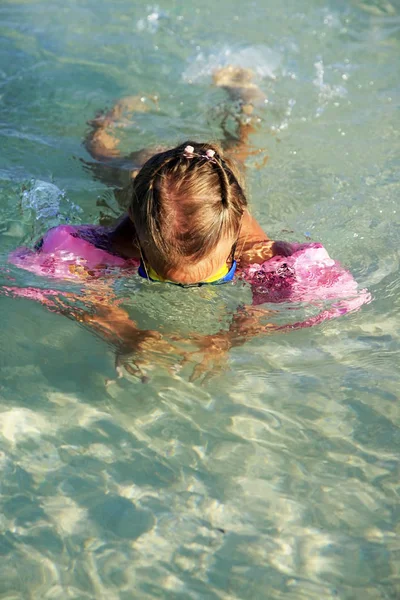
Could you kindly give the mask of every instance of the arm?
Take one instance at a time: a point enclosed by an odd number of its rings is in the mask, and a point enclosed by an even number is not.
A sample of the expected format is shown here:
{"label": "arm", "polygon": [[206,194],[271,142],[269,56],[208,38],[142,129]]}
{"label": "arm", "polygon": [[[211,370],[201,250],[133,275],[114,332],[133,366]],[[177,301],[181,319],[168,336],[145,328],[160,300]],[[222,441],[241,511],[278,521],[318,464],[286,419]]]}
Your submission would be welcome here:
{"label": "arm", "polygon": [[193,375],[194,379],[206,373],[209,375],[213,373],[210,363],[214,363],[214,372],[220,370],[231,348],[239,347],[251,339],[261,335],[263,336],[275,333],[287,333],[291,331],[315,326],[329,320],[341,317],[346,314],[358,311],[362,305],[371,302],[372,296],[365,288],[347,298],[343,298],[324,308],[317,313],[303,320],[283,325],[279,325],[267,322],[271,311],[265,308],[252,306],[242,308],[234,315],[229,329],[214,334],[203,336],[192,337],[201,350],[203,358],[195,367]]}
{"label": "arm", "polygon": [[179,354],[176,348],[165,339],[160,332],[149,330],[140,330],[135,322],[131,320],[127,311],[120,307],[114,295],[112,288],[106,285],[94,286],[90,289],[90,283],[81,295],[49,289],[45,290],[33,287],[23,288],[12,286],[0,286],[0,295],[10,296],[14,298],[24,298],[41,303],[51,312],[57,313],[81,324],[110,345],[116,353],[116,367],[119,375],[122,361],[128,372],[145,380],[142,368],[147,369],[165,363],[170,366],[172,360],[179,360]]}
{"label": "arm", "polygon": [[[121,363],[128,373],[140,377],[144,382],[147,378],[146,372],[159,366],[170,368],[177,364],[194,363],[192,379],[194,379],[206,373],[213,374],[212,364],[219,366],[225,359],[230,349],[241,345],[256,335],[266,332],[273,327],[260,323],[268,314],[267,310],[251,307],[240,311],[234,316],[229,330],[206,336],[192,334],[189,339],[171,335],[167,340],[160,332],[149,330],[140,330],[135,322],[130,319],[128,312],[118,305],[111,288],[103,286],[85,290],[82,296],[69,293],[61,293],[55,290],[42,290],[38,288],[22,288],[3,286],[0,292],[13,297],[30,299],[43,304],[48,310],[62,315],[83,325],[96,335],[110,344],[116,354],[116,366],[118,374],[121,375],[120,367]],[[192,360],[198,354],[202,355],[202,360]],[[197,350],[189,350],[194,344]]]}
{"label": "arm", "polygon": [[[147,373],[159,367],[169,368],[184,365],[190,362],[193,368],[191,381],[203,376],[212,376],[221,369],[231,348],[240,346],[256,335],[264,334],[278,328],[264,322],[270,311],[252,307],[244,308],[234,315],[229,331],[222,331],[216,334],[203,336],[194,334],[189,338],[171,335],[166,338],[160,332],[151,330],[140,330],[124,309],[115,305],[111,306],[95,301],[88,310],[71,310],[71,298],[61,311],[59,307],[57,311],[89,327],[94,333],[110,343],[116,352],[116,367],[118,376],[122,376],[121,365],[130,374],[140,378],[144,382],[148,380]],[[199,354],[203,356],[200,361],[192,359]],[[194,351],[187,349],[194,346],[198,347]]]}

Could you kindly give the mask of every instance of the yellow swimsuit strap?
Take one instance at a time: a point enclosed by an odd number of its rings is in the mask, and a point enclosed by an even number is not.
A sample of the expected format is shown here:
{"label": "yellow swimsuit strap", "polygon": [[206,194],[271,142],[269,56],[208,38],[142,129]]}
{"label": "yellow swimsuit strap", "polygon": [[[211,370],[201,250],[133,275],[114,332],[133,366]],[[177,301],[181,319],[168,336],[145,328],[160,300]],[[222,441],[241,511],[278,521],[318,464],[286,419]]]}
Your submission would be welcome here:
{"label": "yellow swimsuit strap", "polygon": [[[202,283],[213,283],[223,278],[229,273],[229,269],[226,263],[215,273],[211,276],[201,282]],[[146,265],[148,275],[151,280],[156,281],[171,283],[177,283],[161,277],[157,274],[152,267]]]}

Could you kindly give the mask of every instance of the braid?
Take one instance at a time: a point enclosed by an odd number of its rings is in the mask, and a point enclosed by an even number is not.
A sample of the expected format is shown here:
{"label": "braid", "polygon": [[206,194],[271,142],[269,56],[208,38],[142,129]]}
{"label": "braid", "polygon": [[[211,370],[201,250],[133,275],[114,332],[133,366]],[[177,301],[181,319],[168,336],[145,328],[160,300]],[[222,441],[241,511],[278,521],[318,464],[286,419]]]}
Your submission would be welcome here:
{"label": "braid", "polygon": [[247,203],[246,197],[242,188],[238,180],[224,159],[220,156],[216,154],[213,163],[217,168],[216,170],[219,178],[221,193],[221,199],[224,210],[230,208],[232,192],[231,191],[232,186],[236,188],[241,201],[242,201],[245,206]]}
{"label": "braid", "polygon": [[142,204],[146,213],[146,221],[149,225],[156,246],[161,250],[167,247],[163,234],[162,204],[162,200],[160,192],[161,184],[161,180],[166,171],[170,170],[174,171],[179,163],[180,157],[172,155],[163,157],[164,158],[151,173],[148,180],[147,202]]}
{"label": "braid", "polygon": [[217,173],[219,180],[221,192],[221,199],[222,205],[224,209],[228,209],[230,204],[230,186],[229,175],[226,168],[224,167],[223,162],[220,158],[216,155],[213,162],[211,164],[216,166],[215,170]]}

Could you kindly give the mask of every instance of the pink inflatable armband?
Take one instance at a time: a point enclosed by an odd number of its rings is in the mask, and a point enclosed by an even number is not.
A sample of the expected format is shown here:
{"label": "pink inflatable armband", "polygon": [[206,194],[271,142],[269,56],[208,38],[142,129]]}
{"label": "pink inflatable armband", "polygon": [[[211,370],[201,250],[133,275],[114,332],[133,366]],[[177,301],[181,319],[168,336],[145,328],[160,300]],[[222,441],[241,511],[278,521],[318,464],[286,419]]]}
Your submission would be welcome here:
{"label": "pink inflatable armband", "polygon": [[[39,275],[64,279],[75,279],[90,275],[99,275],[110,267],[137,267],[139,262],[133,259],[128,260],[97,247],[92,243],[79,237],[79,232],[86,228],[78,228],[71,225],[60,225],[48,231],[34,250],[25,247],[19,248],[10,254],[9,259],[12,264]],[[95,237],[95,230],[88,226],[85,231]]]}
{"label": "pink inflatable armband", "polygon": [[336,261],[330,258],[324,247],[318,243],[306,243],[302,244],[292,244],[293,253],[289,256],[275,256],[261,264],[250,265],[243,270],[242,274],[244,279],[251,284],[253,295],[253,305],[268,303],[291,302],[306,302],[310,303],[320,300],[338,300],[332,306],[316,317],[312,317],[313,323],[304,322],[298,326],[307,326],[357,309],[365,303],[370,302],[371,296],[367,290],[359,290],[358,285],[351,274]]}

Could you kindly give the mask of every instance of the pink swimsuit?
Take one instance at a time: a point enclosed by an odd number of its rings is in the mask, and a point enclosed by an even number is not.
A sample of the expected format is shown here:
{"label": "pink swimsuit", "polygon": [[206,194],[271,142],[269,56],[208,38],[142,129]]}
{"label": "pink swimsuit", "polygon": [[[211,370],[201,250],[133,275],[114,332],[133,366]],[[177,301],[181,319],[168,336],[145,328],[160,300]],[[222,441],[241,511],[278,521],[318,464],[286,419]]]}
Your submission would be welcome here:
{"label": "pink swimsuit", "polygon": [[[292,244],[293,253],[289,256],[275,256],[261,264],[248,265],[241,274],[244,280],[251,284],[253,296],[253,305],[268,303],[293,302],[306,302],[311,303],[322,300],[335,300],[333,304],[317,316],[296,325],[307,326],[341,315],[358,308],[371,300],[371,296],[367,290],[360,290],[352,275],[337,262],[331,259],[322,245],[318,243]],[[9,261],[19,267],[37,274],[53,278],[76,279],[104,274],[117,268],[130,269],[137,268],[140,262],[135,259],[125,259],[95,245],[79,236],[80,232],[96,241],[96,229],[90,226],[80,227],[69,225],[60,225],[48,231],[34,250],[24,247],[16,250],[10,254]]]}

